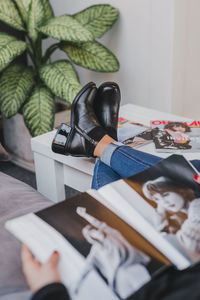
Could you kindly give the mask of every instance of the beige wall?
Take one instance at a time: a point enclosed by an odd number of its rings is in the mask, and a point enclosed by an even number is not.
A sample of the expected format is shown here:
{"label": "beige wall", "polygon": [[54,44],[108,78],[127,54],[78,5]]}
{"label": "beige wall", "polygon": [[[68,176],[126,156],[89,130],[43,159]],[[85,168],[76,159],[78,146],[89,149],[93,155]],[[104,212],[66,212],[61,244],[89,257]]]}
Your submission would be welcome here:
{"label": "beige wall", "polygon": [[[109,3],[120,9],[120,17],[118,21],[114,26],[100,41],[106,45],[117,55],[121,64],[119,73],[101,74],[86,70],[80,67],[77,67],[82,85],[92,80],[99,84],[104,81],[111,80],[118,82],[121,88],[122,94],[122,102],[125,103],[131,102],[136,104],[153,108],[160,110],[182,114],[197,118],[200,111],[200,80],[200,20],[199,16],[200,8],[200,0],[91,0],[50,0],[54,8],[56,16],[66,13],[72,14],[90,5],[101,3]],[[53,59],[66,58],[65,54],[60,52],[56,52]]]}
{"label": "beige wall", "polygon": [[176,0],[174,10],[174,32],[173,55],[173,75],[172,79],[173,83],[172,102],[172,111],[193,118],[200,118],[200,19],[199,15],[200,9],[200,0]]}
{"label": "beige wall", "polygon": [[[107,80],[112,80],[118,82],[121,88],[122,94],[122,102],[125,103],[131,102],[137,104],[156,108],[168,111],[171,109],[171,67],[172,55],[171,51],[172,47],[172,17],[173,13],[171,5],[172,0],[78,0],[50,0],[57,16],[65,13],[74,13],[90,5],[101,3],[109,3],[120,9],[120,16],[119,20],[112,30],[107,33],[101,41],[111,49],[118,57],[121,64],[119,73],[103,74],[88,71],[77,66],[77,69],[80,75],[82,85],[88,81],[93,80],[98,84]],[[62,53],[61,52],[57,52],[54,56],[55,59],[67,57]]]}

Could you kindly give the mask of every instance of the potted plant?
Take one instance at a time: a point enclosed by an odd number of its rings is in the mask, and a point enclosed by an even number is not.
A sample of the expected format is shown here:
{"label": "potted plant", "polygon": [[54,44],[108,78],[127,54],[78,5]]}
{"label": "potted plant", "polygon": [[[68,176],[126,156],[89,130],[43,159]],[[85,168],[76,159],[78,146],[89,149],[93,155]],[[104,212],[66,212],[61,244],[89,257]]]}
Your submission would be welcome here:
{"label": "potted plant", "polygon": [[[53,129],[55,110],[55,95],[70,104],[81,87],[78,76],[74,66],[76,64],[88,69],[98,72],[116,72],[119,68],[119,63],[115,55],[98,41],[96,39],[100,38],[105,32],[109,30],[116,21],[119,13],[117,9],[107,4],[93,5],[73,15],[65,14],[61,16],[55,17],[51,5],[48,0],[0,0],[0,20],[19,31],[23,31],[25,36],[25,41],[19,39],[6,33],[0,32],[0,70],[2,73],[0,80],[0,111],[4,118],[8,119],[20,112],[29,131],[32,136],[36,136]],[[30,66],[15,62],[14,59],[26,51],[32,63]],[[51,61],[51,56],[56,49],[66,53],[66,60]],[[43,48],[43,41],[49,37],[58,40],[50,46],[44,53]]]}

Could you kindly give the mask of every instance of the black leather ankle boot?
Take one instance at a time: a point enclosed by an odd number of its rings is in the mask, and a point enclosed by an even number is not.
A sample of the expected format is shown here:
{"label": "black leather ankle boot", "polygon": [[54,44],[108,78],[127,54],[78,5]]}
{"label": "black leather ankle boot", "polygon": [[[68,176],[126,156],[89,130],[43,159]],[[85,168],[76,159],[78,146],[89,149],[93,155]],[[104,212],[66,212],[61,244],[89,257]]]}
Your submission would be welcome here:
{"label": "black leather ankle boot", "polygon": [[98,88],[97,93],[94,100],[94,110],[98,120],[100,122],[101,126],[103,126],[107,132],[113,139],[117,140],[117,134],[118,118],[120,103],[121,98],[119,86],[116,83],[112,82],[105,82]]}
{"label": "black leather ankle boot", "polygon": [[[61,128],[58,136],[58,132],[52,144],[52,151],[62,153],[66,155],[70,155],[80,157],[92,157],[94,150],[96,146],[99,141],[106,133],[105,129],[101,126],[98,120],[94,111],[93,104],[96,94],[97,90],[96,86],[92,81],[85,86],[81,90],[77,95],[74,100],[72,104],[71,111],[71,119],[70,128],[66,125]],[[62,139],[65,144],[64,146],[58,147],[58,141]],[[61,129],[65,131],[63,135]]]}

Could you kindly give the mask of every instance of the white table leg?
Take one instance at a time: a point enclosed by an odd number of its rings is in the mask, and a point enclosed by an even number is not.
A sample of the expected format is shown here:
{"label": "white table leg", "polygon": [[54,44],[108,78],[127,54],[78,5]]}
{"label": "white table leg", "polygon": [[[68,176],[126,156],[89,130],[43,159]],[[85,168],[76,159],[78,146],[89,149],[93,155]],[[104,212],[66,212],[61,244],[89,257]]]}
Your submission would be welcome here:
{"label": "white table leg", "polygon": [[92,179],[92,175],[86,174],[86,173],[76,169],[69,166],[64,165],[64,181],[65,185],[69,186],[81,192],[84,192],[91,188]]}
{"label": "white table leg", "polygon": [[50,158],[46,157],[45,156],[35,152],[34,154],[35,170],[36,174],[37,190],[43,195],[49,199],[54,202],[59,202],[65,199],[64,175],[63,168],[63,164],[60,163]]}

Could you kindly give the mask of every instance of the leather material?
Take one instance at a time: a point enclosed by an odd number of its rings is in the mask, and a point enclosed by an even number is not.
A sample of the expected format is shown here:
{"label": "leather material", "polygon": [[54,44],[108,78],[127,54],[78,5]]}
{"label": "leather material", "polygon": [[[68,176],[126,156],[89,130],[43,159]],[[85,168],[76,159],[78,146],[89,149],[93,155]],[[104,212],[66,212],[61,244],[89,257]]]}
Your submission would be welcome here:
{"label": "leather material", "polygon": [[96,114],[97,118],[100,123],[106,130],[110,136],[116,140],[117,140],[117,135],[118,117],[120,104],[121,96],[119,87],[116,83],[112,82],[104,82],[98,89],[94,102],[94,110]]}
{"label": "leather material", "polygon": [[[118,85],[112,82],[106,82],[101,85],[97,91],[95,83],[91,82],[82,88],[73,101],[71,109],[71,125],[70,123],[71,130],[69,131],[68,126],[64,124],[63,126],[68,127],[63,129],[64,133],[58,130],[57,135],[54,139],[52,145],[52,150],[55,152],[80,157],[89,157],[93,156],[94,147],[102,136],[107,132],[112,137],[117,141],[117,129],[120,100],[120,91]],[[63,146],[63,139],[60,138],[59,134],[66,136],[66,144]],[[90,136],[87,134],[90,133]]]}
{"label": "leather material", "polygon": [[96,85],[92,82],[91,82],[84,86],[75,98],[72,104],[71,111],[71,128],[73,128],[77,126],[84,131],[88,133],[90,131],[96,126],[100,126],[99,122],[97,121],[96,116],[94,112],[93,105],[94,101],[97,91]]}
{"label": "leather material", "polygon": [[67,141],[68,135],[71,129],[71,127],[64,123],[61,123],[52,142],[52,151],[61,154],[65,154],[65,146]]}
{"label": "leather material", "polygon": [[72,104],[71,111],[71,130],[68,136],[65,148],[65,153],[74,156],[82,157],[80,156],[88,157],[92,157],[93,149],[94,145],[91,144],[91,149],[88,149],[90,143],[86,139],[86,138],[82,136],[78,130],[79,130],[85,134],[85,136],[94,129],[101,126],[97,119],[93,108],[93,104],[97,91],[96,85],[92,81],[85,86],[81,90],[77,95],[74,100]]}

